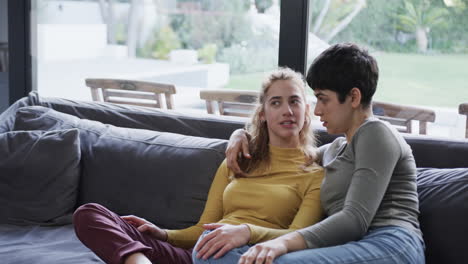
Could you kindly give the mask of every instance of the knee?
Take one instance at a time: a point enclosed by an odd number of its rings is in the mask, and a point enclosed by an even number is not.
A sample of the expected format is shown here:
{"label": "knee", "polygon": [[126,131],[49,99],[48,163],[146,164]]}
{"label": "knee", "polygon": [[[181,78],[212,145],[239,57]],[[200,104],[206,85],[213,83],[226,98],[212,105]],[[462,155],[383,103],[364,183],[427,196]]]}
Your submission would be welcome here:
{"label": "knee", "polygon": [[87,229],[98,217],[99,216],[103,214],[105,207],[95,203],[89,203],[83,205],[76,209],[76,210],[73,215],[73,225],[77,234],[78,235]]}
{"label": "knee", "polygon": [[88,203],[83,205],[82,205],[76,209],[73,215],[73,222],[76,226],[77,225],[88,219],[92,216],[101,211],[102,211],[103,206],[100,205],[95,203]]}
{"label": "knee", "polygon": [[202,259],[198,259],[197,257],[198,251],[195,250],[195,247],[192,251],[192,261],[194,264],[205,263],[207,262],[203,262],[203,260]]}
{"label": "knee", "polygon": [[239,260],[242,254],[246,252],[249,248],[249,247],[250,246],[246,245],[236,248],[232,249],[229,251],[225,253],[226,254],[216,259],[215,260],[214,255],[210,256],[207,260],[204,260],[200,258],[197,258],[196,256],[198,252],[194,250],[192,252],[192,260],[194,264],[223,264],[230,263],[228,264],[238,263]]}
{"label": "knee", "polygon": [[192,253],[192,260],[194,264],[209,264],[224,263],[222,262],[217,261],[217,259],[214,259],[211,257],[206,260],[205,260],[201,258],[196,258],[196,254]]}
{"label": "knee", "polygon": [[197,241],[192,251],[192,259],[193,263],[199,264],[210,263],[212,263],[208,260],[204,260],[200,258],[197,258],[198,251],[195,250],[195,249],[200,241],[202,240],[204,236],[211,232],[210,230],[205,230],[200,236]]}
{"label": "knee", "polygon": [[205,260],[204,260],[201,258],[197,258],[198,251],[197,251],[194,249],[193,248],[192,255],[192,260],[194,264],[206,264],[211,263],[210,260],[211,259]]}
{"label": "knee", "polygon": [[211,262],[208,260],[199,259],[193,256],[192,257],[193,263],[196,264],[207,264]]}
{"label": "knee", "polygon": [[238,263],[239,259],[240,259],[240,255],[234,254],[229,254],[229,253],[221,257],[216,259],[212,256],[206,260],[205,260],[201,258],[196,258],[196,254],[193,254],[192,252],[192,260],[194,264],[224,264],[228,263],[230,264],[234,263]]}

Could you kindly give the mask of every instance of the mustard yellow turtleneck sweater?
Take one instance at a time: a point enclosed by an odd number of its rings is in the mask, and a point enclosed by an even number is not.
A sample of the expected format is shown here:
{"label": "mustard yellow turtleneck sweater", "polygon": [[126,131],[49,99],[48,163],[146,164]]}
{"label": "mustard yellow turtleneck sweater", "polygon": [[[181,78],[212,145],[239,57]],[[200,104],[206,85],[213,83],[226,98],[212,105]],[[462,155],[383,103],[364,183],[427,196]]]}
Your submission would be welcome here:
{"label": "mustard yellow turtleneck sweater", "polygon": [[192,248],[201,234],[204,230],[202,225],[208,223],[221,223],[237,225],[242,224],[247,224],[251,232],[249,244],[253,244],[272,239],[295,230],[309,226],[321,220],[323,216],[323,212],[320,202],[320,188],[323,177],[323,169],[317,166],[309,167],[308,173],[300,168],[305,162],[305,157],[300,149],[292,148],[281,148],[270,145],[270,165],[262,164],[245,178],[230,179],[232,172],[228,170],[225,160],[220,166],[216,174],[210,189],[204,211],[198,223],[188,228],[180,230],[166,230],[168,235],[168,242],[177,247]]}

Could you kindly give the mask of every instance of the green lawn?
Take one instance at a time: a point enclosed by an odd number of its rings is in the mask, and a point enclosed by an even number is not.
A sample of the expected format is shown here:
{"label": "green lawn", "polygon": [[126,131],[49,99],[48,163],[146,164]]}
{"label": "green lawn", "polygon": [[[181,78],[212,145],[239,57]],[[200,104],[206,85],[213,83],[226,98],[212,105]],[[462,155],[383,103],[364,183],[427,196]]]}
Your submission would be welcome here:
{"label": "green lawn", "polygon": [[[457,108],[460,103],[468,101],[468,54],[464,55],[432,55],[410,54],[384,53],[376,53],[375,56],[379,63],[380,73],[379,87],[374,98],[377,100],[405,104],[448,107]],[[260,87],[264,74],[262,73],[252,73],[254,74],[232,75],[229,83],[225,88],[232,89],[241,89],[256,90]]]}
{"label": "green lawn", "polygon": [[230,75],[230,81],[226,87],[224,88],[229,89],[254,90],[259,90],[263,79],[265,75],[264,73],[250,73],[246,74]]}

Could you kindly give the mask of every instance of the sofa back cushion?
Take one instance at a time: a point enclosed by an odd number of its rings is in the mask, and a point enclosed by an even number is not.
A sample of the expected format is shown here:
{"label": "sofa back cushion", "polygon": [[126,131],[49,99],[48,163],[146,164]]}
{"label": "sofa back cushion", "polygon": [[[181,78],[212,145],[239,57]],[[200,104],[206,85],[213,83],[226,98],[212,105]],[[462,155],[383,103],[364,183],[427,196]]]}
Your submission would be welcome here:
{"label": "sofa back cushion", "polygon": [[34,224],[48,225],[59,224],[70,224],[73,211],[76,205],[78,184],[80,172],[80,146],[77,128],[68,130],[50,131],[13,131],[0,134],[0,223],[21,225]]}
{"label": "sofa back cushion", "polygon": [[143,217],[165,228],[184,228],[197,222],[203,209],[212,180],[218,167],[224,158],[224,152],[227,141],[225,140],[196,137],[139,129],[123,128],[83,119],[39,106],[20,108],[17,113],[14,129],[28,130],[33,129],[41,129],[45,130],[63,128],[77,128],[80,132],[83,171],[79,188],[79,200],[80,204],[92,202],[100,203],[120,215],[132,214]]}
{"label": "sofa back cushion", "polygon": [[230,116],[219,116],[207,114],[196,114],[171,110],[143,107],[128,105],[122,105],[90,101],[77,101],[59,98],[43,98],[33,93],[30,97],[38,100],[31,100],[39,105],[50,108],[60,112],[76,116],[83,119],[89,119],[116,126],[121,127],[144,129],[155,131],[168,132],[193,136],[213,138],[228,139],[234,130],[243,127],[248,119]]}
{"label": "sofa back cushion", "polygon": [[448,139],[432,138],[425,136],[406,135],[405,139],[412,149],[416,162],[417,167],[446,168],[468,168],[468,140],[464,139]]}
{"label": "sofa back cushion", "polygon": [[17,112],[18,108],[30,105],[32,103],[37,103],[37,101],[30,97],[24,97],[14,103],[4,111],[0,114],[0,133],[8,132],[9,131],[13,130],[13,128],[15,117],[15,113]]}
{"label": "sofa back cushion", "polygon": [[[30,95],[30,102],[85,119],[90,119],[117,126],[169,132],[202,137],[228,139],[235,129],[242,128],[247,118],[209,115],[197,115],[186,113],[180,113],[176,111],[126,105],[120,105],[97,102],[69,100],[70,99],[40,97],[33,91]],[[468,145],[468,140],[446,139],[420,135],[403,134],[404,138],[411,147],[418,167],[449,168],[468,167]],[[319,145],[332,142],[338,135],[329,135],[318,121],[313,127],[316,133]]]}
{"label": "sofa back cushion", "polygon": [[468,244],[468,168],[448,169],[438,169],[418,168],[418,189],[420,205],[420,223],[426,245],[426,261],[428,264],[445,263],[468,263],[468,251],[465,249]]}

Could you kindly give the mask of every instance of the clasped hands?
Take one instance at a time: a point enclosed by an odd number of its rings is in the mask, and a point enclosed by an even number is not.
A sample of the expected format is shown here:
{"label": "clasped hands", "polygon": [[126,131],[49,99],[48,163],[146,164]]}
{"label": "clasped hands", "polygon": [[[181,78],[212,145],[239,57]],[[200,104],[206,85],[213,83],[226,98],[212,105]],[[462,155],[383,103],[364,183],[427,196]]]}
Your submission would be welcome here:
{"label": "clasped hands", "polygon": [[[198,253],[196,257],[201,258],[206,260],[214,254],[215,259],[223,256],[229,251],[233,249],[247,244],[250,239],[250,228],[246,225],[236,225],[214,223],[202,225],[204,229],[213,231],[203,237],[197,244],[195,249]],[[239,260],[239,264],[263,264],[271,264],[276,257],[286,253],[287,250],[282,243],[275,243],[275,239],[255,245],[245,252]],[[167,241],[167,232],[148,221],[137,216],[130,215],[120,217],[141,232],[148,234],[157,239],[163,241]]]}
{"label": "clasped hands", "polygon": [[211,232],[203,236],[198,242],[195,247],[195,251],[197,251],[196,257],[200,259],[200,258],[205,260],[213,256],[214,259],[220,258],[229,251],[235,248],[245,245],[249,242],[250,238],[250,228],[246,225],[235,225],[225,224],[214,223],[202,225],[205,230],[212,230]]}
{"label": "clasped hands", "polygon": [[[235,225],[212,223],[212,224],[203,224],[204,229],[213,231],[203,237],[197,244],[195,250],[198,251],[197,258],[209,259],[215,252],[214,259],[221,257],[230,250],[247,244],[250,238],[250,230],[247,225]],[[148,234],[154,238],[163,241],[167,241],[167,232],[143,218],[132,215],[127,216],[121,216],[121,218],[134,227],[142,233]]]}
{"label": "clasped hands", "polygon": [[[207,230],[213,230],[209,234],[205,235],[197,244],[195,249],[198,253],[197,258],[209,259],[214,253],[214,258],[218,258],[221,257],[230,250],[247,244],[250,239],[250,230],[247,225],[236,225],[212,223],[203,225],[203,228]],[[121,216],[121,218],[142,233],[148,234],[154,238],[163,241],[167,241],[167,232],[143,218],[132,215],[127,216]]]}
{"label": "clasped hands", "polygon": [[[205,224],[203,227],[207,230],[213,230],[213,231],[204,236],[196,245],[195,250],[198,252],[196,257],[206,260],[214,254],[213,258],[216,259],[223,256],[229,251],[233,249],[247,244],[250,239],[250,230],[247,225],[240,225],[216,224]],[[284,254],[288,251],[285,244],[279,237],[278,239],[267,241],[253,246],[243,254],[239,260],[238,264],[272,264],[275,258]]]}

